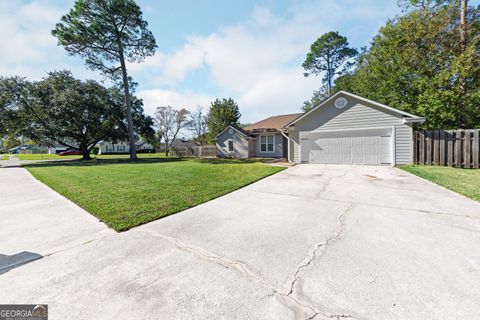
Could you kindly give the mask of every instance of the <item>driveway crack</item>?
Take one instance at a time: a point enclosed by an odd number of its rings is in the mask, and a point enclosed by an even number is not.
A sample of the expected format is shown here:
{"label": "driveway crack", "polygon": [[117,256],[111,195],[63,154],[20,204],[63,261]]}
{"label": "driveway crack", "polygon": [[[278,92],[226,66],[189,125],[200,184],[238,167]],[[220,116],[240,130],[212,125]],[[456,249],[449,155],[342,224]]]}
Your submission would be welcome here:
{"label": "driveway crack", "polygon": [[[289,294],[283,293],[276,287],[272,285],[249,269],[247,265],[241,262],[226,258],[199,247],[186,244],[176,238],[165,235],[150,229],[142,229],[141,231],[162,239],[182,250],[188,252],[201,258],[229,269],[235,270],[247,278],[252,279],[265,289],[272,292],[273,295],[278,297],[285,306],[290,307],[294,306],[306,314],[310,314],[308,319],[312,319],[320,315],[330,319],[338,319],[338,315],[331,315],[318,311],[309,303],[300,301]],[[342,215],[346,214],[346,210]],[[331,242],[333,238],[328,241]]]}
{"label": "driveway crack", "polygon": [[316,258],[319,251],[322,250],[323,253],[325,249],[329,244],[338,240],[342,237],[344,231],[345,223],[345,216],[351,211],[353,207],[353,203],[350,203],[347,209],[342,212],[338,217],[338,228],[334,235],[330,237],[326,240],[322,242],[317,244],[315,248],[305,261],[300,265],[297,268],[293,276],[293,281],[291,282],[290,289],[287,295],[291,295],[293,293],[295,285],[302,270],[307,268],[311,265],[312,261]]}

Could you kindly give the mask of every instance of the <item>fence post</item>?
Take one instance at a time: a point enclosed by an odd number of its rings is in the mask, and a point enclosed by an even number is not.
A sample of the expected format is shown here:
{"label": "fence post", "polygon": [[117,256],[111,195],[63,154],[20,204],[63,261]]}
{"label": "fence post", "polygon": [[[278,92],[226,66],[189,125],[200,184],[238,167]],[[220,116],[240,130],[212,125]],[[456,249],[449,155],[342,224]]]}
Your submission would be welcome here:
{"label": "fence post", "polygon": [[473,168],[479,168],[480,156],[480,151],[479,153],[480,145],[480,129],[474,129],[473,132],[473,143],[472,152],[473,164]]}
{"label": "fence post", "polygon": [[437,166],[440,162],[439,151],[439,130],[435,130],[434,132],[433,130],[433,159],[432,163]]}
{"label": "fence post", "polygon": [[465,130],[465,135],[464,154],[464,167],[466,168],[470,168],[471,166],[471,130]]}
{"label": "fence post", "polygon": [[457,167],[461,167],[462,165],[462,129],[461,131],[460,129],[456,131],[455,144],[455,166]]}
{"label": "fence post", "polygon": [[424,165],[425,163],[425,131],[421,131],[423,132],[419,132],[419,136],[420,140],[419,142],[420,146],[420,153],[419,157],[420,159],[420,164]]}
{"label": "fence post", "polygon": [[433,164],[432,163],[432,133],[429,129],[427,132],[426,130],[426,163],[429,165]]}
{"label": "fence post", "polygon": [[453,148],[454,144],[453,137],[453,132],[450,130],[448,130],[447,133],[448,141],[447,145],[448,159],[448,166],[452,166],[454,165],[453,158]]}
{"label": "fence post", "polygon": [[442,130],[440,132],[440,146],[439,150],[440,154],[440,165],[445,165],[445,132],[446,131]]}

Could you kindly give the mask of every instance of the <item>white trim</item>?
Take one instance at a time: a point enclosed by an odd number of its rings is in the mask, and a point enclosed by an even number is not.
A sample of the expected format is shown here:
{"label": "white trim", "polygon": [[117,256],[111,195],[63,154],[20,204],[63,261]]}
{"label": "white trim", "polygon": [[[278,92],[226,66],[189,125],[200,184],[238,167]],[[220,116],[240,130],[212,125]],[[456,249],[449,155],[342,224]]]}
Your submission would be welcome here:
{"label": "white trim", "polygon": [[[259,145],[259,153],[274,153],[275,151],[275,134],[271,133],[273,134],[262,134],[258,135],[258,139],[256,139],[260,142]],[[268,136],[273,136],[273,147],[272,151],[268,151]],[[267,151],[262,151],[261,148],[262,143],[261,141],[261,137],[264,136],[266,137],[266,145]]]}
{"label": "white trim", "polygon": [[231,128],[233,129],[242,135],[248,138],[248,135],[247,135],[239,130],[233,126],[229,125],[230,126],[225,127],[220,133],[215,136],[214,140],[217,140],[217,136],[218,137],[222,134],[228,129]]}
{"label": "white trim", "polygon": [[332,100],[339,95],[343,94],[344,95],[355,98],[362,101],[366,102],[381,108],[397,113],[410,118],[419,119],[418,122],[422,122],[421,120],[422,118],[404,111],[388,106],[374,101],[354,94],[344,91],[339,91],[332,95],[321,102],[316,106],[307,112],[300,116],[295,119],[283,127],[286,128],[297,122]]}

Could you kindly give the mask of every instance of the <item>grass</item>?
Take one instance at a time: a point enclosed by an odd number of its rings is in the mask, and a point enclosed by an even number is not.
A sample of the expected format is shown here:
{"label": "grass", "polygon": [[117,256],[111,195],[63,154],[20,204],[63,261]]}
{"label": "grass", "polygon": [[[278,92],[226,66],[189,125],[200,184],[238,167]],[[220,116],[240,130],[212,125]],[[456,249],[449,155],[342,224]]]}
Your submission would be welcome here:
{"label": "grass", "polygon": [[57,162],[48,162],[24,165],[27,169],[39,180],[77,204],[116,230],[123,231],[138,225],[170,215],[223,195],[267,176],[283,170],[284,168],[270,166],[258,161],[241,160],[160,158],[149,157],[135,162],[123,159]]}
{"label": "grass", "polygon": [[9,156],[8,155],[0,154],[0,160],[8,160],[9,158]]}
{"label": "grass", "polygon": [[[55,154],[19,154],[15,156],[20,160],[44,160],[67,159],[81,159],[82,156],[78,155],[74,155],[62,156]],[[121,158],[128,159],[130,155],[126,154],[113,154],[111,155],[92,155],[91,154],[92,158],[105,159],[114,159]],[[156,153],[149,154],[147,153],[140,153],[136,155],[140,158],[157,158],[165,155],[164,154]]]}
{"label": "grass", "polygon": [[412,165],[407,166],[401,166],[400,168],[406,171],[442,186],[477,201],[480,201],[480,169],[468,169],[448,167],[438,166]]}

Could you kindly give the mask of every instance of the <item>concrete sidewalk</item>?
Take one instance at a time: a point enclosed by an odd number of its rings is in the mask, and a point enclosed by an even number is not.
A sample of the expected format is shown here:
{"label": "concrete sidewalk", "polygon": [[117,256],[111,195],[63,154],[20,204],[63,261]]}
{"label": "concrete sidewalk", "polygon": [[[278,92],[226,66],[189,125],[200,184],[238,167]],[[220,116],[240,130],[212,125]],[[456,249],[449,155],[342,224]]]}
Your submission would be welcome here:
{"label": "concrete sidewalk", "polygon": [[15,159],[7,161],[0,161],[0,209],[0,267],[0,271],[12,265],[23,263],[46,256],[113,233],[112,231],[97,219],[70,201],[39,182],[26,170],[20,166],[20,161]]}
{"label": "concrete sidewalk", "polygon": [[[50,191],[19,168],[0,169],[0,178],[8,177],[8,186],[0,179],[1,194],[16,194],[17,199],[0,208],[1,218],[11,219],[0,226],[0,253],[16,254],[21,250],[50,254],[41,259],[12,269],[0,275],[0,303],[48,303],[52,319],[334,319],[472,319],[480,309],[480,204],[395,168],[350,166],[299,165],[222,197],[182,212],[122,233],[111,232],[82,210]],[[38,213],[30,213],[43,196],[58,204]],[[29,213],[17,208],[25,201],[31,203]],[[23,196],[21,191],[27,187],[36,190]],[[51,227],[47,233],[41,230],[42,223]],[[65,248],[55,253],[50,249],[57,246]],[[8,229],[18,229],[25,238]],[[71,212],[67,218],[57,211]],[[84,231],[75,233],[78,227]]]}

